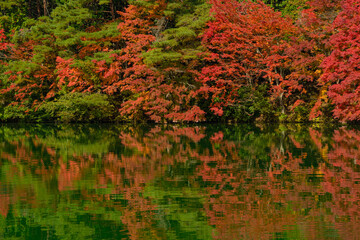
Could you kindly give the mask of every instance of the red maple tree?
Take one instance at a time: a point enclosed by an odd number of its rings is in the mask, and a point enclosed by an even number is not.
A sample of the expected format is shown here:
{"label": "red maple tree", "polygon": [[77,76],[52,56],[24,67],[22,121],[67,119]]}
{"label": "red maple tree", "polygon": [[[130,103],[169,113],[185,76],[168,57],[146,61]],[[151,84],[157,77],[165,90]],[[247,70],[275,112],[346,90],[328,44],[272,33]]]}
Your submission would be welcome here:
{"label": "red maple tree", "polygon": [[322,84],[328,86],[328,95],[335,107],[334,112],[333,110],[334,117],[342,121],[356,121],[360,120],[360,50],[360,1],[356,0],[345,0],[342,5],[342,10],[333,23],[332,28],[335,33],[330,39],[330,43],[333,49],[331,55],[324,59],[322,65],[324,73],[320,80]]}
{"label": "red maple tree", "polygon": [[198,90],[198,94],[211,100],[210,110],[216,115],[221,116],[223,113],[223,108],[235,104],[239,88],[246,86],[254,88],[262,84],[269,85],[271,101],[277,103],[283,113],[287,104],[285,98],[290,96],[292,92],[301,88],[296,80],[287,78],[287,71],[290,65],[290,59],[285,52],[291,45],[291,37],[295,34],[296,30],[291,21],[283,17],[268,6],[261,2],[242,1],[240,2],[234,0],[228,1],[214,0],[210,1],[213,5],[212,11],[214,14],[215,20],[209,23],[209,27],[203,35],[203,45],[206,49],[205,57],[206,65],[202,70],[199,79],[203,86]]}

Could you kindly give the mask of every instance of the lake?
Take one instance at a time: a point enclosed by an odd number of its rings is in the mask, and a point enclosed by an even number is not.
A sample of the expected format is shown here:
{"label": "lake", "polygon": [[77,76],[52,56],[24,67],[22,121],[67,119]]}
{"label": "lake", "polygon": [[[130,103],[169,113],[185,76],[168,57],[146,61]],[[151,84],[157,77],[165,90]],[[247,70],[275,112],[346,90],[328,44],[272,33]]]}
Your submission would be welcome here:
{"label": "lake", "polygon": [[221,125],[217,124],[180,126],[174,125],[146,125],[142,126],[120,125],[23,125],[7,124],[0,127],[0,239],[7,239],[222,239],[357,239],[360,234],[360,130],[354,127],[338,127],[296,124],[286,125]]}

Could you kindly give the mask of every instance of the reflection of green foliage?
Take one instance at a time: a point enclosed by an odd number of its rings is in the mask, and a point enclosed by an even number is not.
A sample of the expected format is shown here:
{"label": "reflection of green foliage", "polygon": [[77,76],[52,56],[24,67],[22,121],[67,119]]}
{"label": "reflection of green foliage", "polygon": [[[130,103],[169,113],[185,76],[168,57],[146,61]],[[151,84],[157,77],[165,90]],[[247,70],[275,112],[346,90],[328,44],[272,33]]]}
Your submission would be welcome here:
{"label": "reflection of green foliage", "polygon": [[100,132],[95,129],[89,129],[93,131],[87,132],[79,132],[74,129],[70,128],[65,128],[62,130],[47,136],[43,140],[43,138],[39,141],[48,146],[50,146],[56,149],[59,149],[61,155],[63,156],[75,154],[80,156],[84,154],[96,154],[105,153],[109,151],[110,142],[113,138],[107,139],[105,133],[101,134]]}
{"label": "reflection of green foliage", "polygon": [[[6,238],[16,236],[20,239],[49,239],[97,239],[96,236],[101,232],[104,239],[112,239],[117,236],[120,238],[123,233],[121,221],[122,213],[105,206],[100,202],[79,199],[79,191],[67,191],[60,194],[57,190],[50,187],[52,182],[57,180],[55,175],[46,182],[28,172],[27,167],[23,166],[19,163],[17,166],[21,174],[16,176],[10,173],[13,167],[8,164],[2,166],[0,182],[11,182],[14,189],[23,189],[27,191],[28,197],[36,199],[36,208],[23,201],[23,198],[16,199],[19,204],[14,204],[7,217],[0,217],[1,236]],[[109,222],[115,222],[118,228],[109,227]],[[108,231],[108,233],[103,234],[104,231]],[[93,221],[94,217],[98,220]]]}
{"label": "reflection of green foliage", "polygon": [[36,136],[36,142],[57,150],[59,155],[66,159],[69,156],[78,155],[76,156],[81,156],[85,154],[95,154],[100,155],[116,149],[110,149],[111,144],[117,137],[116,133],[122,129],[126,129],[127,125],[119,126],[102,125],[101,127],[93,125],[62,125],[58,126],[54,125],[32,125],[27,124],[23,125],[8,125],[0,127],[0,140],[7,141],[18,141],[28,139],[25,143],[29,146],[31,151],[39,151],[39,155],[42,150],[33,146],[29,138],[33,138]]}
{"label": "reflection of green foliage", "polygon": [[144,196],[151,198],[156,205],[159,213],[158,216],[158,223],[165,231],[168,239],[212,239],[212,234],[213,228],[207,224],[206,217],[202,210],[203,202],[201,190],[190,186],[184,187],[179,187],[175,185],[175,181],[168,181],[162,178],[155,183],[147,186],[144,192]]}
{"label": "reflection of green foliage", "polygon": [[[268,207],[276,206],[276,212],[306,217],[312,210],[333,200],[331,193],[320,195],[304,189],[299,196],[315,203],[313,207],[302,207],[299,211],[296,201],[282,204],[273,201],[269,190],[262,189],[267,172],[273,160],[270,154],[272,150],[292,153],[292,157],[300,157],[306,152],[307,156],[299,166],[310,170],[316,168],[322,160],[316,146],[312,143],[307,126],[301,125],[210,125],[196,128],[205,136],[198,142],[191,139],[190,131],[183,132],[182,126],[165,125],[153,127],[149,126],[79,125],[6,125],[0,127],[0,200],[9,201],[7,217],[0,216],[0,237],[12,239],[126,239],[130,237],[126,228],[133,227],[144,236],[157,236],[161,239],[213,239],[213,233],[217,231],[216,226],[210,226],[206,209],[211,208],[210,200],[216,200],[217,194],[228,193],[236,197],[248,196],[247,187],[254,188],[255,198],[270,200]],[[323,180],[321,176],[310,174],[299,176],[296,171],[283,171],[277,178],[278,183],[285,185],[300,181],[308,187],[319,187]],[[271,233],[275,238],[292,239],[302,239],[307,232],[296,225],[286,226],[281,232]],[[220,180],[207,181],[200,175],[205,159],[211,160],[205,165],[221,175]],[[332,236],[337,236],[331,225],[320,221],[320,228],[327,232],[332,231]],[[246,179],[225,179],[231,174],[235,175],[239,172],[246,173]],[[323,143],[330,144],[332,131],[328,129],[324,134]],[[70,185],[60,188],[61,181],[67,181],[67,174],[73,174]],[[121,137],[128,134],[132,144],[125,147]],[[70,163],[78,164],[74,173],[70,171],[63,175],[63,169],[70,170]],[[117,156],[109,162],[103,157],[110,152]],[[212,136],[221,131],[223,135],[221,141],[212,139]],[[144,146],[150,147],[148,155],[141,152]],[[304,148],[296,148],[293,141],[301,144]],[[55,151],[55,156],[47,152],[49,148]],[[150,176],[150,181],[142,183],[144,178]],[[113,177],[121,180],[119,184],[112,180]],[[140,161],[139,165],[131,166],[132,162]],[[218,190],[214,197],[210,190]],[[98,182],[107,174],[106,181]],[[141,185],[131,185],[140,180]],[[133,226],[123,226],[132,221]],[[127,162],[122,158],[133,157]],[[163,149],[164,141],[169,147]],[[88,160],[83,156],[92,156]],[[151,219],[146,219],[148,212]],[[225,195],[221,200],[226,202]],[[221,159],[213,159],[216,155]],[[223,185],[223,179],[227,184]],[[176,135],[178,129],[180,134]]]}
{"label": "reflection of green foliage", "polygon": [[[304,160],[304,165],[309,166],[318,164],[316,160],[320,157],[311,141],[308,130],[309,125],[295,124],[286,124],[281,125],[277,124],[270,124],[257,126],[249,124],[240,124],[236,125],[220,125],[207,127],[206,131],[209,136],[220,130],[224,133],[224,140],[237,142],[239,145],[236,150],[240,159],[246,160],[248,165],[249,166],[254,169],[268,169],[271,159],[270,152],[271,148],[280,149],[283,153],[292,152],[294,157],[300,157],[305,150],[308,154]],[[306,149],[300,149],[294,148],[293,140],[295,140],[301,144]]]}

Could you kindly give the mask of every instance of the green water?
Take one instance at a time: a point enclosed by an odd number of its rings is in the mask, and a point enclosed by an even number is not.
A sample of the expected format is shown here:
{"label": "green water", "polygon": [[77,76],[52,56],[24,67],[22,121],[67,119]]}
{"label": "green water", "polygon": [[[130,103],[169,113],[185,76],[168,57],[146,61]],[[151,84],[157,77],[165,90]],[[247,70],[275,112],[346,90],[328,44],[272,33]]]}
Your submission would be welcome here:
{"label": "green water", "polygon": [[323,128],[307,125],[254,126],[250,125],[153,126],[97,125],[1,125],[0,133],[0,239],[222,239],[357,239],[360,235],[360,131],[355,128]]}

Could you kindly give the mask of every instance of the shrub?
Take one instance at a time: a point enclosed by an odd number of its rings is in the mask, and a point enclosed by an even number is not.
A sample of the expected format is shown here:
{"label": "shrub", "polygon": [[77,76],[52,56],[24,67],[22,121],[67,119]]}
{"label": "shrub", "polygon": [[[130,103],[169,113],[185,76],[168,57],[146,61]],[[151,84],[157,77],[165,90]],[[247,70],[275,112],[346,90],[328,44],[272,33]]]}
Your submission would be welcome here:
{"label": "shrub", "polygon": [[0,113],[0,121],[3,122],[15,122],[24,121],[29,118],[29,115],[28,114],[30,110],[27,107],[18,105],[7,105],[9,106],[5,106]]}
{"label": "shrub", "polygon": [[85,93],[70,93],[60,97],[59,99],[49,102],[42,104],[38,111],[42,111],[44,114],[42,118],[48,120],[52,120],[64,122],[91,122],[104,121],[102,122],[110,121],[112,116],[114,115],[114,109],[108,100],[108,96],[97,93],[95,94]]}

